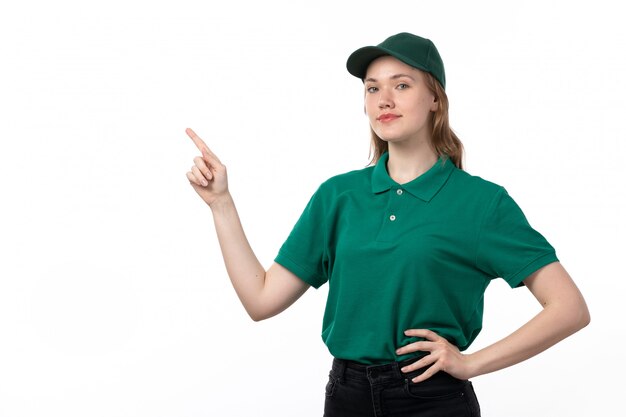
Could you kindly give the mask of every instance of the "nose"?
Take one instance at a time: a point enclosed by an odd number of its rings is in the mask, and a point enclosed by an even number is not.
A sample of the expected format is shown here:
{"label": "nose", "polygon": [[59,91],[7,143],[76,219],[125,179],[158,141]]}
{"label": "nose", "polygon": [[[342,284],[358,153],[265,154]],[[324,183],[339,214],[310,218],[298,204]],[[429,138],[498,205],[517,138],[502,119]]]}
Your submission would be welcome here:
{"label": "nose", "polygon": [[392,97],[391,93],[386,90],[388,89],[380,89],[379,94],[378,98],[379,98],[378,104],[379,108],[383,109],[384,108],[390,108],[394,107],[393,97]]}

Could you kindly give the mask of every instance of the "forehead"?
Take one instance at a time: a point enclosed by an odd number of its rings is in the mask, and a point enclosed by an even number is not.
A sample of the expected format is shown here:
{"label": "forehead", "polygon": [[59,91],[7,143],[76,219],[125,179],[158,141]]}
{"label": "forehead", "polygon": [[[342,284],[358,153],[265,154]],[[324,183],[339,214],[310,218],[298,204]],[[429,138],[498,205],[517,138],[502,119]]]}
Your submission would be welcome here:
{"label": "forehead", "polygon": [[366,72],[365,79],[371,78],[380,79],[388,78],[397,74],[406,74],[416,78],[421,77],[421,71],[391,56],[382,56],[372,61],[368,67]]}

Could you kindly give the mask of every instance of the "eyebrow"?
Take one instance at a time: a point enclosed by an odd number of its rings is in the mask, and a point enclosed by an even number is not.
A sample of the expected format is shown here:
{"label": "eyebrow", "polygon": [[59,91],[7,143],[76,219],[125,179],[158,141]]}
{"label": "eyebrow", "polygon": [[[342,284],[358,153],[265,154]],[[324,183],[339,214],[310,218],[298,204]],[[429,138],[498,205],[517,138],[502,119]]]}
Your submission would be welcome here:
{"label": "eyebrow", "polygon": [[[414,81],[415,81],[415,78],[407,74],[403,74],[401,72],[400,74],[396,74],[390,77],[391,80],[397,79],[399,78],[406,77]],[[366,82],[375,82],[377,81],[375,78],[371,78],[371,77],[364,80]]]}

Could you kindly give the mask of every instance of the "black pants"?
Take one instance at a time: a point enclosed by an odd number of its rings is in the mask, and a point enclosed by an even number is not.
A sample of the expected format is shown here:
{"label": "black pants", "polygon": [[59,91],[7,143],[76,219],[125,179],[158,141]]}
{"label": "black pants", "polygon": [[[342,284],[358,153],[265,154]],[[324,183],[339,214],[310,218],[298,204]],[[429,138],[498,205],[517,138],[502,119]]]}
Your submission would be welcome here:
{"label": "black pants", "polygon": [[457,379],[444,372],[439,372],[423,382],[413,383],[411,379],[422,373],[426,368],[405,374],[401,373],[400,368],[416,361],[416,359],[380,365],[369,366],[349,361],[334,359],[326,390],[324,417],[480,417],[479,405],[470,381]]}

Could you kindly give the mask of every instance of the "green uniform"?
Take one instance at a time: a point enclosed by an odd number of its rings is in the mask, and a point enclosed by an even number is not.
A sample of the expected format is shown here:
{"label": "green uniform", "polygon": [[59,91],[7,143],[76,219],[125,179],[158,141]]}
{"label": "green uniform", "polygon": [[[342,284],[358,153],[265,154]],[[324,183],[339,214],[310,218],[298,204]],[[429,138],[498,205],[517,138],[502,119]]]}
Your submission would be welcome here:
{"label": "green uniform", "polygon": [[502,187],[459,169],[449,160],[441,158],[426,172],[411,182],[400,185],[389,177],[386,167],[388,156],[386,152],[375,166],[338,175],[324,182],[314,194],[274,260],[317,289],[328,281],[329,291],[323,322],[322,337],[333,357],[372,364],[403,360],[415,355],[396,356],[396,349],[417,339],[403,335],[406,329],[419,328],[430,329],[465,351],[482,329],[484,291],[493,278],[502,277],[512,287],[520,286],[525,278],[541,267],[558,260],[554,249],[543,236],[531,227],[520,208]]}

